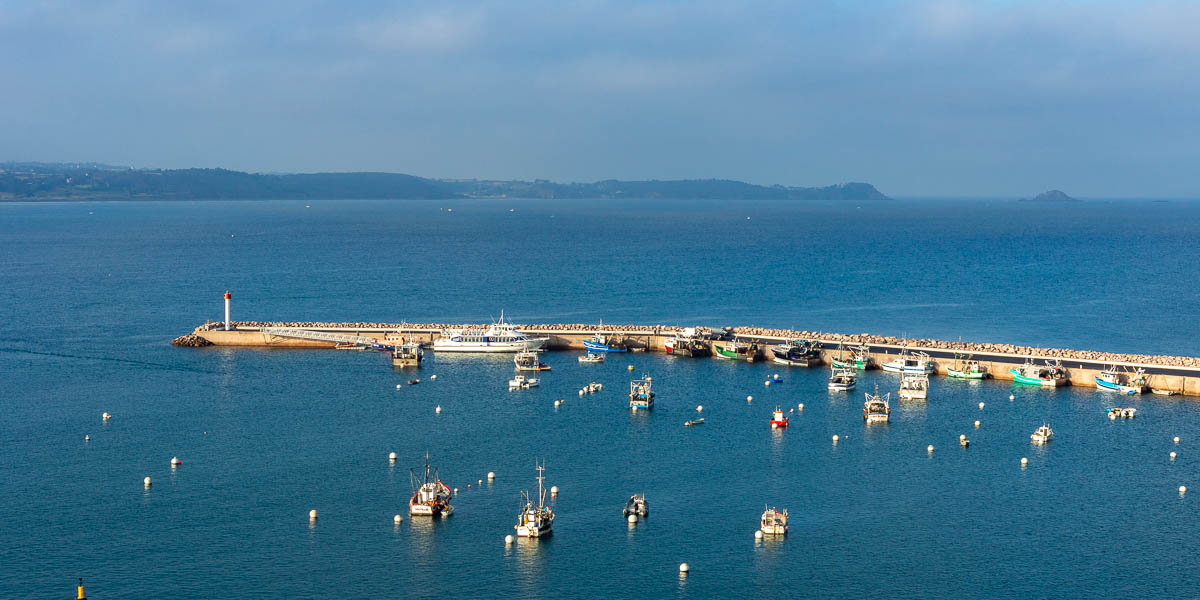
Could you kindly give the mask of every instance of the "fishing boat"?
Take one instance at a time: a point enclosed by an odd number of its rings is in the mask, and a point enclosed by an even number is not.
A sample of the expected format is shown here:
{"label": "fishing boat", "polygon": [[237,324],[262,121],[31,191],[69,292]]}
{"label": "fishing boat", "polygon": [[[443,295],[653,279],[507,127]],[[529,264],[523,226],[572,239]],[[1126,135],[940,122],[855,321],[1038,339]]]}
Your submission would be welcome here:
{"label": "fishing boat", "polygon": [[628,348],[622,343],[613,340],[611,335],[603,333],[595,333],[591,338],[583,341],[586,350],[590,352],[603,353],[616,353],[627,352]]}
{"label": "fishing boat", "polygon": [[771,347],[774,363],[796,366],[813,366],[822,364],[821,352],[819,343],[813,341],[796,339],[781,345]]}
{"label": "fishing boat", "polygon": [[1158,388],[1152,388],[1151,391],[1153,394],[1163,396],[1171,396],[1180,395],[1180,392],[1175,390],[1170,390]]}
{"label": "fishing boat", "polygon": [[1044,365],[1036,365],[1030,357],[1020,368],[1008,369],[1014,377],[1014,383],[1029,385],[1037,385],[1045,387],[1054,387],[1069,385],[1065,369],[1061,365],[1059,360],[1046,360]]}
{"label": "fishing boat", "polygon": [[778,405],[773,413],[772,417],[769,423],[771,429],[782,428],[786,428],[789,423],[789,419]]}
{"label": "fishing boat", "polygon": [[664,349],[666,353],[674,356],[697,357],[709,356],[712,350],[704,339],[700,338],[695,328],[686,328],[682,333],[667,339],[664,343]]}
{"label": "fishing boat", "polygon": [[643,494],[634,494],[626,502],[622,510],[623,516],[636,515],[640,517],[648,517],[649,512],[648,505]]}
{"label": "fishing boat", "polygon": [[773,507],[765,509],[761,517],[761,530],[764,535],[786,535],[788,527],[788,513],[786,509],[780,511]]}
{"label": "fishing boat", "polygon": [[871,355],[868,347],[864,345],[860,346],[853,346],[849,348],[850,355],[846,355],[846,347],[839,345],[839,350],[837,355],[831,358],[832,366],[839,368],[851,368],[857,370],[866,370],[876,368],[875,360]]}
{"label": "fishing boat", "polygon": [[552,533],[552,526],[555,516],[553,510],[545,504],[546,490],[544,486],[544,465],[537,465],[538,477],[538,489],[536,501],[525,491],[521,491],[522,501],[522,509],[518,517],[518,522],[514,527],[519,537],[546,537]]}
{"label": "fishing boat", "polygon": [[1134,395],[1143,393],[1147,387],[1144,369],[1139,368],[1131,373],[1122,373],[1115,364],[1110,366],[1094,378],[1098,390],[1116,392],[1128,395]]}
{"label": "fishing boat", "polygon": [[920,373],[929,374],[933,372],[933,366],[929,355],[923,352],[909,353],[905,348],[897,359],[883,363],[882,368],[884,371],[897,373]]}
{"label": "fishing boat", "polygon": [[889,401],[890,393],[880,397],[878,390],[878,385],[876,385],[874,394],[865,394],[866,399],[863,409],[863,418],[866,423],[887,423],[890,419],[890,406]]}
{"label": "fishing boat", "polygon": [[953,366],[947,368],[947,375],[952,378],[977,380],[990,378],[990,374],[986,370],[979,361],[973,359],[970,354],[964,356],[956,351]]}
{"label": "fishing boat", "polygon": [[645,376],[641,379],[631,380],[629,398],[629,408],[636,409],[642,408],[647,409],[652,408],[656,394],[652,390],[652,377]]}
{"label": "fishing boat", "polygon": [[540,382],[538,378],[528,378],[523,375],[517,375],[507,383],[509,391],[528,389],[539,386]]}
{"label": "fishing boat", "polygon": [[716,341],[712,342],[712,350],[715,357],[724,359],[754,361],[758,359],[759,349],[757,343],[747,343],[734,340],[732,341]]}
{"label": "fishing boat", "polygon": [[410,344],[399,344],[392,347],[391,356],[391,362],[394,367],[419,367],[423,357],[423,351],[419,344],[414,343]]}
{"label": "fishing boat", "polygon": [[578,358],[578,362],[583,363],[600,363],[605,362],[606,355],[603,353],[597,353],[589,351],[586,355],[580,356]]}
{"label": "fishing boat", "polygon": [[926,399],[930,381],[928,374],[917,372],[919,373],[903,373],[898,393],[898,397],[902,399]]}
{"label": "fishing boat", "polygon": [[1035,444],[1044,444],[1051,440],[1053,436],[1053,430],[1045,423],[1037,429],[1031,436],[1031,442]]}
{"label": "fishing boat", "polygon": [[689,427],[691,426],[704,424],[706,418],[699,418],[693,419],[684,422],[685,427]]}
{"label": "fishing boat", "polygon": [[410,482],[414,491],[409,503],[409,515],[422,516],[450,516],[453,512],[453,508],[449,503],[452,497],[450,488],[440,480],[437,470],[432,468],[429,463],[429,456],[427,452],[425,459],[424,471],[422,476],[417,476],[414,470],[410,470]]}
{"label": "fishing boat", "polygon": [[514,363],[517,371],[548,371],[552,368],[545,363],[540,361],[538,352],[534,351],[523,351],[517,353],[514,357]]}
{"label": "fishing boat", "polygon": [[442,331],[439,337],[433,344],[433,349],[437,352],[503,353],[527,351],[540,349],[547,342],[549,338],[532,338],[516,329],[515,325],[504,322],[503,311],[499,321],[491,325],[486,329],[447,329]]}
{"label": "fishing boat", "polygon": [[842,392],[852,390],[856,385],[857,371],[852,368],[842,367],[833,367],[831,370],[831,375],[827,386],[829,391]]}

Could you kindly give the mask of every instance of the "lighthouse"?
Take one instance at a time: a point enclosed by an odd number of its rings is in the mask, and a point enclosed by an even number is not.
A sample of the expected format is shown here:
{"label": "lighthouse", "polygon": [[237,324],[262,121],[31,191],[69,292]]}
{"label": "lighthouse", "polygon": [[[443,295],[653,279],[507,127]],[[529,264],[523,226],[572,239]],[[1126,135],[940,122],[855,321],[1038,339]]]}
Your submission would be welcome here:
{"label": "lighthouse", "polygon": [[231,329],[230,318],[230,307],[231,295],[229,291],[227,290],[224,296],[225,319],[224,328],[225,331],[229,331]]}

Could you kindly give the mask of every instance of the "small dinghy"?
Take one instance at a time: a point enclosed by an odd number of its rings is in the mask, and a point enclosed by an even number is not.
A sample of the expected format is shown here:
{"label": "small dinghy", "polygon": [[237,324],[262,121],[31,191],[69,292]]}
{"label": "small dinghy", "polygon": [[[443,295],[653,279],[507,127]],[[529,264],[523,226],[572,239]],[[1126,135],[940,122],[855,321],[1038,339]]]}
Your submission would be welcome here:
{"label": "small dinghy", "polygon": [[1118,418],[1122,418],[1131,419],[1135,417],[1137,410],[1136,408],[1123,408],[1115,407],[1106,409],[1109,418],[1114,420]]}
{"label": "small dinghy", "polygon": [[698,418],[696,419],[689,420],[684,423],[685,427],[688,427],[696,425],[700,425],[705,423],[705,418]]}
{"label": "small dinghy", "polygon": [[539,380],[536,378],[528,378],[523,375],[518,375],[508,382],[508,387],[509,391],[513,391],[523,389],[527,389],[539,386]]}
{"label": "small dinghy", "polygon": [[624,516],[636,515],[643,518],[648,517],[649,512],[647,503],[643,494],[634,494],[626,502],[622,511]]}
{"label": "small dinghy", "polygon": [[1044,444],[1051,440],[1053,436],[1053,430],[1045,423],[1035,431],[1031,436],[1031,442],[1039,445]]}
{"label": "small dinghy", "polygon": [[598,353],[589,351],[586,355],[578,357],[578,362],[583,363],[601,363],[605,362],[606,355],[603,353]]}

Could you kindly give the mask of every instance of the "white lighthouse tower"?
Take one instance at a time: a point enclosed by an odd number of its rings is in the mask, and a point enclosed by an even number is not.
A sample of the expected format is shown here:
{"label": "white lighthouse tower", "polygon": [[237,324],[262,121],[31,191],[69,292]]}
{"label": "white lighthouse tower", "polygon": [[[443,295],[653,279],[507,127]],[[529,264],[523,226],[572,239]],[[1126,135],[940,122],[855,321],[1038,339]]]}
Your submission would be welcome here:
{"label": "white lighthouse tower", "polygon": [[229,331],[231,328],[230,317],[230,307],[231,295],[229,291],[227,290],[224,296],[225,319],[224,328],[225,331]]}

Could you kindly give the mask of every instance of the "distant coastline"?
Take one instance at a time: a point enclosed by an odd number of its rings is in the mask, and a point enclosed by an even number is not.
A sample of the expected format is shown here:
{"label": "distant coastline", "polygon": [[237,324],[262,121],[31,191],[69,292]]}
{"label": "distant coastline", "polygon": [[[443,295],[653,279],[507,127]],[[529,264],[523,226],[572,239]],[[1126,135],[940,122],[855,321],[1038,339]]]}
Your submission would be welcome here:
{"label": "distant coastline", "polygon": [[820,187],[765,186],[723,179],[626,181],[606,180],[589,183],[558,183],[545,180],[523,181],[511,180],[433,179],[404,174],[367,172],[283,174],[248,173],[223,169],[137,169],[93,163],[8,163],[0,163],[0,201],[127,200],[172,200],[353,199],[432,199],[483,198],[595,199],[618,198],[824,200],[866,201],[891,199],[870,184],[853,182]]}
{"label": "distant coastline", "polygon": [[1080,202],[1081,200],[1070,196],[1060,190],[1055,189],[1044,192],[1032,198],[1022,198],[1018,201],[1025,202],[1048,203],[1063,203]]}

